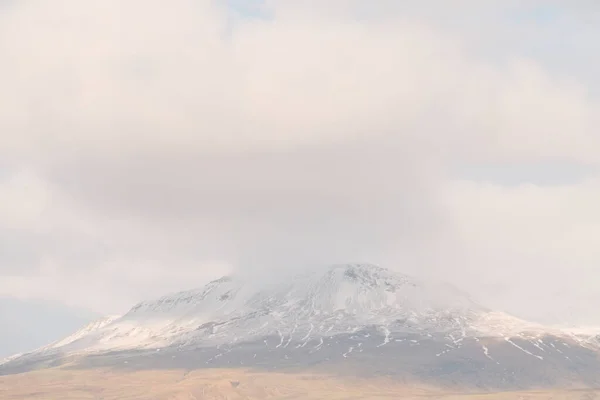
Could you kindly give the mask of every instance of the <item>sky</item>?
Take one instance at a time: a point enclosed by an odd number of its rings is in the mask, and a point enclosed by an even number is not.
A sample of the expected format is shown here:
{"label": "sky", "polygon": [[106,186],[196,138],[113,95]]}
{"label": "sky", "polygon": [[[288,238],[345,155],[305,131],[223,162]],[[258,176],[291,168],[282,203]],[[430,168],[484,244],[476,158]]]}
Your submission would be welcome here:
{"label": "sky", "polygon": [[94,313],[84,310],[67,307],[61,304],[46,300],[21,300],[13,298],[0,298],[0,321],[2,321],[2,328],[0,332],[0,361],[5,357],[39,348],[52,342],[63,338],[71,334],[99,316]]}
{"label": "sky", "polygon": [[599,325],[600,317],[594,306],[600,301],[600,95],[600,6],[594,1],[520,1],[276,0],[254,1],[187,0],[23,1],[0,1],[0,296],[24,302],[50,302],[99,314],[121,314],[138,301],[202,285],[225,274],[261,276],[313,266],[351,262],[376,263],[399,272],[449,281],[490,307],[543,323]]}

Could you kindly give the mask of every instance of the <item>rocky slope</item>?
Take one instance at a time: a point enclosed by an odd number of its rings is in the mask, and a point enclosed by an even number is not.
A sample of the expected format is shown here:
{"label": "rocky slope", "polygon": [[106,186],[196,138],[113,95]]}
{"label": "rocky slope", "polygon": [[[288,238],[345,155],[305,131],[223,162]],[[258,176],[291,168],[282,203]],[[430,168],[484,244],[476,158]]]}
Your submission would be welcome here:
{"label": "rocky slope", "polygon": [[226,277],[212,282],[198,290],[183,292],[138,304],[122,317],[108,319],[86,327],[72,336],[32,353],[13,358],[0,367],[0,373],[17,372],[74,362],[80,367],[104,366],[133,369],[241,367],[268,370],[318,369],[340,375],[383,376],[441,386],[466,386],[490,389],[523,388],[565,385],[595,386],[600,380],[600,347],[595,336],[552,329],[526,322],[502,313],[490,311],[451,286],[420,280],[371,265],[343,265],[277,282],[259,283]]}

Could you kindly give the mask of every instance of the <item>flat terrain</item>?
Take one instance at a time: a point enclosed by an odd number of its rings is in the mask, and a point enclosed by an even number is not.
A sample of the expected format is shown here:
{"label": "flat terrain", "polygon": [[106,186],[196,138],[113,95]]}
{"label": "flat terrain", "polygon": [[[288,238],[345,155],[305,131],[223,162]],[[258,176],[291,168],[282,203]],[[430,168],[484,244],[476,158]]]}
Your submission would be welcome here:
{"label": "flat terrain", "polygon": [[51,369],[35,372],[0,377],[0,400],[21,400],[25,399],[42,400],[91,400],[144,400],[257,399],[404,399],[483,400],[517,399],[528,400],[540,399],[569,400],[579,399],[584,400],[600,399],[600,390],[577,390],[533,392],[513,392],[486,394],[455,394],[422,387],[416,387],[383,379],[345,380],[323,375],[254,372],[248,371],[219,369],[187,372],[180,370],[128,372],[117,372],[106,370],[79,370]]}

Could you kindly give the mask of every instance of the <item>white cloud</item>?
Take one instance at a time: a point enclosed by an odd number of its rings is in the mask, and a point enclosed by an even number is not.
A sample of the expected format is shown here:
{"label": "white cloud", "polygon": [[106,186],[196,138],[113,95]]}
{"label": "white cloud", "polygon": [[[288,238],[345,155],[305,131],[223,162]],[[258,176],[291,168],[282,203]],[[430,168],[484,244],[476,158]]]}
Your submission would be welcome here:
{"label": "white cloud", "polygon": [[435,145],[441,143],[453,154],[466,155],[460,150],[473,144],[487,157],[564,157],[588,161],[594,158],[589,149],[599,143],[593,129],[598,107],[587,99],[580,85],[551,77],[536,64],[509,61],[508,68],[489,65],[468,56],[456,41],[424,24],[400,18],[359,22],[346,18],[316,18],[317,12],[282,12],[290,2],[275,6],[275,20],[239,21],[229,36],[223,9],[210,6],[211,2],[180,0],[170,3],[110,0],[94,7],[73,0],[62,0],[58,3],[28,2],[3,15],[0,56],[3,67],[1,106],[7,111],[0,124],[5,134],[0,143],[4,149],[46,158],[59,158],[92,153],[99,157],[145,153],[192,153],[222,147],[263,148],[311,144],[391,132],[399,136],[427,134]]}
{"label": "white cloud", "polygon": [[[382,2],[368,8],[361,2],[267,2],[269,19],[237,18],[211,1],[106,1],[96,4],[72,0],[24,2],[0,12],[0,159],[7,172],[0,177],[0,237],[11,237],[0,292],[21,297],[41,296],[102,311],[120,310],[140,298],[191,286],[233,269],[255,272],[320,263],[360,260],[384,263],[408,272],[444,276],[504,307],[516,309],[526,291],[513,277],[518,272],[532,282],[542,274],[553,274],[535,293],[552,293],[562,283],[559,277],[576,268],[570,279],[573,289],[593,281],[594,237],[600,223],[590,199],[599,193],[595,182],[563,187],[502,187],[452,181],[444,173],[456,163],[485,162],[510,163],[559,159],[583,164],[597,162],[600,145],[598,104],[585,83],[520,54],[494,61],[482,57],[463,32],[454,33],[439,18],[453,11],[440,6],[435,16],[415,4],[399,11],[397,2]],[[463,6],[488,17],[498,10],[464,2]],[[522,311],[542,318],[553,302]],[[519,293],[514,302],[507,294]],[[512,3],[493,7],[517,7]]]}
{"label": "white cloud", "polygon": [[44,182],[40,180],[34,175],[27,171],[20,171],[10,177],[0,187],[0,223],[6,228],[27,228],[35,231],[36,230],[50,199],[51,194]]}
{"label": "white cloud", "polygon": [[[478,274],[479,287],[473,284],[473,291],[479,291],[479,296],[486,297],[486,292],[497,288],[498,292],[487,296],[493,302],[525,315],[556,322],[563,318],[582,323],[586,321],[597,321],[593,307],[600,298],[598,288],[600,256],[597,251],[600,234],[600,211],[597,206],[600,199],[600,184],[598,180],[589,180],[578,184],[542,187],[533,185],[522,185],[514,187],[505,187],[489,184],[466,182],[452,182],[447,189],[447,205],[454,220],[456,237],[461,244],[464,267],[452,272],[462,275],[460,279],[469,280],[469,274]],[[484,275],[477,273],[485,269]]]}

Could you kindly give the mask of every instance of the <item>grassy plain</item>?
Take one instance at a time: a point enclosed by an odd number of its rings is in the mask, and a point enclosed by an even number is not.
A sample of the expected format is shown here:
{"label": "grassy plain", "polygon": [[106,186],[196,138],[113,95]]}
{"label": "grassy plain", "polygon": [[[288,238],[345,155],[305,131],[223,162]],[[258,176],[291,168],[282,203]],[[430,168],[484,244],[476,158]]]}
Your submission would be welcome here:
{"label": "grassy plain", "polygon": [[295,399],[367,399],[390,400],[394,399],[449,400],[499,400],[504,399],[527,400],[587,400],[600,399],[600,390],[569,390],[491,393],[450,393],[431,388],[408,385],[385,379],[342,379],[321,374],[308,374],[272,373],[223,369],[190,371],[172,370],[130,372],[109,370],[85,370],[49,369],[17,375],[0,376],[0,400],[7,400],[152,400],[189,400],[212,399],[232,400]]}

